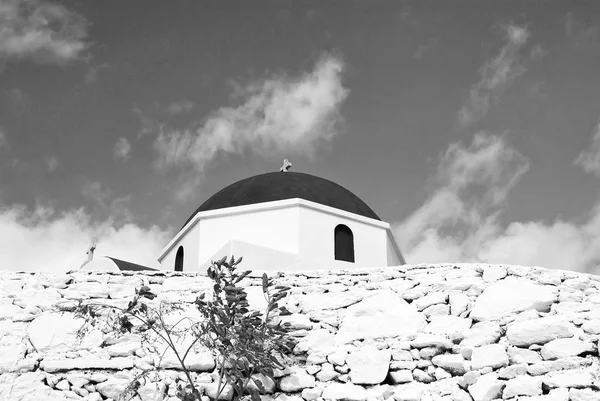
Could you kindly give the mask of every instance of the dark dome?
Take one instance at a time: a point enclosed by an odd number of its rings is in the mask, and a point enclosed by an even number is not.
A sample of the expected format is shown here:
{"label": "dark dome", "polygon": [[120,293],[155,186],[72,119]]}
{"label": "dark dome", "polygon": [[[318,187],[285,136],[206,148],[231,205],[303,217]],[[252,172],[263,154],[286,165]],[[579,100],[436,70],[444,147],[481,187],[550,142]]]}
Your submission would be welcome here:
{"label": "dark dome", "polygon": [[202,204],[190,217],[186,222],[184,226],[199,212],[272,201],[299,198],[378,220],[380,219],[371,208],[364,203],[361,199],[345,188],[331,181],[304,173],[290,172],[273,172],[247,178],[230,185],[215,194]]}

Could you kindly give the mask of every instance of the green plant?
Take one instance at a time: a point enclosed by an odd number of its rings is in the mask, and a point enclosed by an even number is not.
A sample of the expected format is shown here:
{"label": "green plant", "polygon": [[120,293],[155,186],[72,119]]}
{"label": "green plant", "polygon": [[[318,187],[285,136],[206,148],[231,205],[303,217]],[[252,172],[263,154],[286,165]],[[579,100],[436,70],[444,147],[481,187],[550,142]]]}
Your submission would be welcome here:
{"label": "green plant", "polygon": [[[94,326],[103,315],[101,310],[110,309],[105,321],[117,333],[137,332],[145,334],[145,342],[152,346],[152,339],[146,334],[151,333],[173,351],[187,379],[187,386],[181,389],[181,398],[185,400],[200,400],[202,393],[195,384],[191,373],[185,364],[185,359],[196,344],[201,344],[216,353],[218,379],[216,389],[211,398],[218,399],[228,385],[232,387],[234,400],[249,395],[253,401],[260,401],[259,392],[264,392],[263,383],[254,375],[261,374],[273,380],[275,368],[284,368],[281,362],[295,345],[294,339],[287,334],[286,325],[274,324],[274,314],[285,315],[290,312],[278,303],[287,295],[290,288],[275,284],[265,273],[262,277],[262,292],[267,305],[264,313],[250,310],[245,289],[238,284],[252,272],[246,271],[240,273],[236,270],[242,259],[236,260],[232,257],[228,262],[226,256],[211,265],[207,272],[214,284],[212,298],[203,293],[196,298],[195,305],[203,318],[196,322],[186,316],[174,324],[167,323],[164,316],[178,306],[160,303],[158,307],[148,306],[155,296],[147,286],[135,290],[135,295],[126,308],[97,304],[80,304],[76,312],[88,322],[84,329]],[[193,340],[182,353],[178,350],[177,339],[190,334]],[[141,377],[136,377],[137,387]],[[185,321],[188,325],[180,325]]]}

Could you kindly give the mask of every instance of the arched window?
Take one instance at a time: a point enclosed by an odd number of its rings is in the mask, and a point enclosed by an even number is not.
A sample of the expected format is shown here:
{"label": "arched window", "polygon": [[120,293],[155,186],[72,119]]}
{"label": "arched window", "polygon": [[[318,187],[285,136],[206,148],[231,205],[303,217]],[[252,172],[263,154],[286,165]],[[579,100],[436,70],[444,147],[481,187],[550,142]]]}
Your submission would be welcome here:
{"label": "arched window", "polygon": [[176,254],[175,263],[175,271],[183,271],[184,254],[184,250],[183,246],[180,246]]}
{"label": "arched window", "polygon": [[334,244],[335,260],[345,261],[355,263],[354,248],[354,243],[353,234],[350,228],[345,225],[341,224],[335,227],[334,234]]}

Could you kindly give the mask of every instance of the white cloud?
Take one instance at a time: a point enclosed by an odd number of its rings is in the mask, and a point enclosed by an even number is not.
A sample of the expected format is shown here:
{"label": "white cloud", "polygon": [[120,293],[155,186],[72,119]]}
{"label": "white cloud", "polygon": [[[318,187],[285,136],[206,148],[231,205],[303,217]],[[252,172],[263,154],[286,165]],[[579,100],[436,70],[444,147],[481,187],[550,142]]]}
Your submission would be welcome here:
{"label": "white cloud", "polygon": [[86,43],[88,23],[85,18],[76,12],[68,9],[60,3],[44,0],[3,0],[0,4],[0,60],[18,60],[27,59],[46,64],[64,64],[70,61],[80,58],[82,52],[86,50],[90,44]]}
{"label": "white cloud", "polygon": [[80,186],[80,191],[84,198],[91,202],[92,208],[90,209],[100,216],[108,216],[113,219],[117,219],[120,221],[131,222],[133,218],[128,206],[132,196],[116,197],[110,189],[103,186],[100,182],[94,181],[86,181]]}
{"label": "white cloud", "polygon": [[588,23],[582,19],[577,19],[573,12],[568,12],[565,16],[565,32],[567,36],[574,41],[576,45],[593,44],[597,42],[599,34],[599,27],[590,23]]}
{"label": "white cloud", "polygon": [[[468,99],[458,114],[458,118],[460,126],[468,126],[477,122],[487,115],[492,102],[497,98],[514,79],[526,72],[526,69],[520,61],[520,52],[529,37],[529,33],[526,27],[511,25],[503,26],[506,34],[506,42],[496,57],[486,62],[481,70],[481,80],[471,88]],[[536,54],[542,51],[541,46],[536,47]]]}
{"label": "white cloud", "polygon": [[27,271],[41,270],[46,271],[64,271],[78,268],[86,259],[86,251],[93,238],[99,239],[96,255],[105,255],[148,266],[157,266],[156,260],[161,249],[165,246],[173,234],[156,226],[146,228],[130,223],[118,224],[113,220],[95,221],[82,209],[72,210],[60,213],[52,209],[39,206],[32,210],[22,205],[0,206],[0,243],[5,245],[0,253],[0,270]]}
{"label": "white cloud", "polygon": [[189,112],[194,108],[195,104],[192,102],[186,99],[183,100],[171,103],[167,108],[167,110],[168,114],[173,115]]}
{"label": "white cloud", "polygon": [[126,137],[120,137],[115,144],[113,151],[113,155],[115,159],[119,159],[126,160],[129,158],[132,148],[130,143]]}
{"label": "white cloud", "polygon": [[232,153],[241,153],[247,150],[262,156],[281,153],[281,158],[292,153],[313,156],[319,146],[332,140],[338,133],[337,126],[341,119],[339,112],[340,105],[348,95],[348,90],[343,87],[341,77],[344,67],[342,59],[327,54],[317,62],[314,70],[299,77],[280,76],[247,85],[243,88],[243,103],[237,107],[224,107],[212,113],[200,128],[181,130],[160,130],[154,145],[159,155],[158,165],[163,168],[178,166],[198,172],[202,172],[210,161],[214,159],[219,152]]}
{"label": "white cloud", "polygon": [[58,168],[60,163],[58,158],[54,156],[50,157],[47,157],[45,161],[48,172],[51,173],[55,172]]}
{"label": "white cloud", "polygon": [[91,66],[87,71],[84,77],[84,82],[89,85],[93,84],[98,81],[100,75],[100,71],[109,67],[110,65],[107,63],[103,63],[103,64]]}
{"label": "white cloud", "polygon": [[593,137],[592,142],[590,148],[580,153],[574,162],[575,165],[579,165],[583,168],[585,172],[593,174],[600,177],[600,121],[596,127],[596,131]]}
{"label": "white cloud", "polygon": [[599,272],[598,267],[600,260],[600,195],[595,207],[589,211],[584,223],[559,220],[552,222],[534,221],[514,222],[504,225],[499,221],[510,192],[529,168],[529,162],[523,155],[509,145],[505,136],[476,134],[470,146],[466,147],[458,143],[452,144],[441,158],[436,176],[436,188],[422,206],[395,228],[399,240],[408,263],[459,262],[477,262],[519,264],[578,271]]}

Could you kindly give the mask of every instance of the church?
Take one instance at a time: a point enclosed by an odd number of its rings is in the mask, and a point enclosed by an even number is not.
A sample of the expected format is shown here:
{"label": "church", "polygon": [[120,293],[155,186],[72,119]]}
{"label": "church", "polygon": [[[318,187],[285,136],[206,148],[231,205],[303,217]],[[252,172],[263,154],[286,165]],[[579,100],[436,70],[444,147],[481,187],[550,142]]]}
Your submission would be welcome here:
{"label": "church", "polygon": [[[291,166],[287,159],[280,171],[262,174],[243,179],[226,187],[212,196],[195,210],[174,237],[157,256],[162,270],[193,272],[206,271],[212,261],[228,256],[243,257],[242,268],[252,270],[280,271],[303,270],[333,270],[402,265],[405,261],[388,223],[381,220],[369,206],[347,189],[329,180],[308,174],[288,171]],[[88,252],[88,261],[82,266],[82,270],[139,270],[145,267],[108,257],[90,258]]]}

